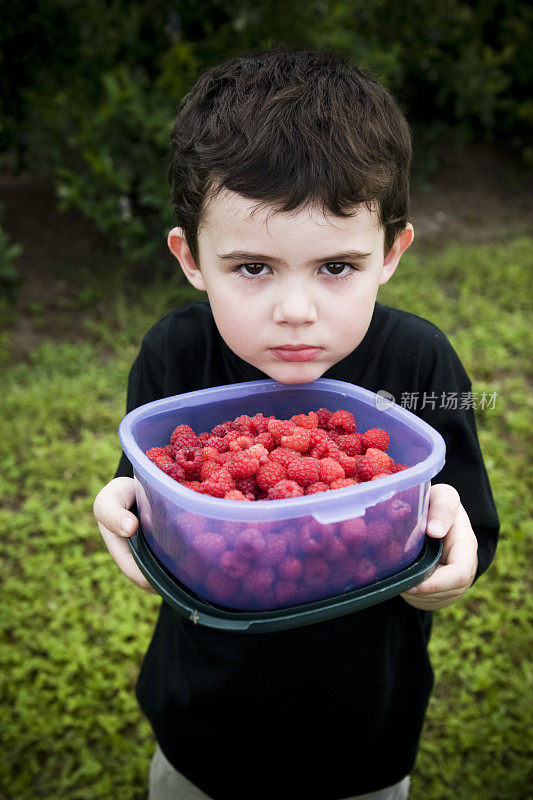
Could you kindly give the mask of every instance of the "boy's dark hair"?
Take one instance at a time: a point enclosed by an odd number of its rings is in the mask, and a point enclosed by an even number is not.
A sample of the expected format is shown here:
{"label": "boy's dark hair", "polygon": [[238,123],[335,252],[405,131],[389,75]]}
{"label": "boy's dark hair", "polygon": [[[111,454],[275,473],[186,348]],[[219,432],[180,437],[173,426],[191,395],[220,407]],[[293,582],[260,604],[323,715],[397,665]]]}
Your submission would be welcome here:
{"label": "boy's dark hair", "polygon": [[231,59],[205,71],[182,100],[173,130],[169,174],[173,208],[195,261],[198,257],[198,233],[206,200],[224,188],[280,211],[291,211],[310,204],[339,216],[350,216],[357,204],[378,202],[381,223],[385,232],[385,254],[408,222],[411,139],[409,127],[390,93],[366,70],[337,55],[321,51],[277,49],[257,52]]}

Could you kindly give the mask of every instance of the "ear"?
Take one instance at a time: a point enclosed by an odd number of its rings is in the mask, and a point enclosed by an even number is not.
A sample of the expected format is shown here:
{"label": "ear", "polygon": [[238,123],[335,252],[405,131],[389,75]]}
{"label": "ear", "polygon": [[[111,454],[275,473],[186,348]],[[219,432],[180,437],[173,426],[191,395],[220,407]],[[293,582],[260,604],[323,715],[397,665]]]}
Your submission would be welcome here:
{"label": "ear", "polygon": [[200,269],[194,260],[186,240],[183,229],[176,227],[169,232],[167,240],[168,246],[173,255],[176,257],[188,281],[195,288],[201,291],[206,291],[204,280]]}
{"label": "ear", "polygon": [[406,227],[403,230],[396,238],[394,243],[390,250],[384,259],[381,277],[378,284],[384,285],[392,276],[397,266],[402,255],[411,244],[414,238],[414,230],[411,223],[407,223]]}

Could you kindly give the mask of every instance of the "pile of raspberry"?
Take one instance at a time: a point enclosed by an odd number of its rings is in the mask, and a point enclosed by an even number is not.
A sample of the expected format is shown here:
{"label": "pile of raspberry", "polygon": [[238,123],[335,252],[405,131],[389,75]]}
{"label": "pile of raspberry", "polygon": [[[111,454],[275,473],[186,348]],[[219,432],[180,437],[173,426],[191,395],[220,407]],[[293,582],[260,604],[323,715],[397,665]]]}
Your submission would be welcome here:
{"label": "pile of raspberry", "polygon": [[388,476],[407,468],[405,464],[397,464],[386,452],[391,438],[382,428],[372,428],[363,433],[358,432],[355,418],[350,411],[321,409],[297,414],[288,419],[278,419],[273,415],[266,417],[261,412],[251,416],[244,414],[215,426],[210,432],[197,433],[187,424],[178,425],[172,433],[168,444],[146,451],[148,458],[169,476],[191,490],[218,498],[242,501],[285,499],[337,489]]}

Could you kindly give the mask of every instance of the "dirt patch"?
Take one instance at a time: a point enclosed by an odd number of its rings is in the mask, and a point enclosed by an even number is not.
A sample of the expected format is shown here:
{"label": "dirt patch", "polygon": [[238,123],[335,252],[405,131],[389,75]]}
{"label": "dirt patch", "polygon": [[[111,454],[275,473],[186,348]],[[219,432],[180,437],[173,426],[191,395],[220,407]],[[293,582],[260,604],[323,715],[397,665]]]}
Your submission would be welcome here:
{"label": "dirt patch", "polygon": [[[12,239],[22,245],[24,251],[16,263],[22,279],[12,320],[9,324],[11,355],[14,360],[20,359],[46,339],[77,341],[88,338],[83,319],[94,311],[94,291],[104,313],[106,304],[112,307],[113,297],[106,297],[105,282],[124,262],[121,252],[96,230],[93,224],[74,209],[59,212],[52,180],[48,176],[24,175],[0,175],[0,205],[4,208],[0,223]],[[460,149],[443,148],[438,158],[439,170],[432,176],[430,186],[416,185],[412,193],[412,219],[415,230],[415,248],[418,253],[446,246],[454,241],[483,244],[499,239],[532,232],[530,197],[533,189],[532,175],[506,151],[495,147],[478,146]],[[150,274],[135,268],[125,267],[132,272],[129,284],[134,295],[141,294],[143,282],[150,279]],[[162,243],[159,259],[169,276],[176,275],[174,261]]]}

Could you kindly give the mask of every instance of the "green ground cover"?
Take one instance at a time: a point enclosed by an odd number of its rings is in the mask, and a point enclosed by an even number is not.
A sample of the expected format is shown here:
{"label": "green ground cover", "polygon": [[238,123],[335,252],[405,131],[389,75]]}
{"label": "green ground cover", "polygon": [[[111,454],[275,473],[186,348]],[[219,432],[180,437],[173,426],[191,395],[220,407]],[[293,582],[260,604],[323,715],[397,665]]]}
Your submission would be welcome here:
{"label": "green ground cover", "polygon": [[[0,686],[2,710],[0,729],[0,797],[9,799],[142,800],[146,795],[146,774],[153,743],[148,723],[141,717],[134,696],[134,683],[156,618],[158,599],[132,587],[111,561],[93,521],[92,504],[96,492],[113,475],[119,452],[117,426],[123,414],[127,373],[143,332],[171,306],[201,295],[160,284],[136,297],[118,291],[114,312],[107,320],[88,314],[86,342],[74,344],[48,342],[33,351],[25,363],[9,363],[7,337],[3,338],[2,414],[0,420],[1,473],[0,549]],[[383,288],[378,299],[429,318],[449,335],[473,380],[473,391],[497,393],[494,406],[477,412],[480,439],[502,523],[501,543],[495,563],[461,603],[436,613],[431,652],[437,679],[413,781],[412,800],[525,800],[532,795],[530,713],[532,694],[531,632],[533,621],[530,569],[533,534],[531,515],[531,345],[527,284],[533,240],[525,237],[483,246],[460,245],[421,257],[407,253],[391,283]]]}

